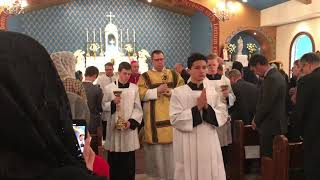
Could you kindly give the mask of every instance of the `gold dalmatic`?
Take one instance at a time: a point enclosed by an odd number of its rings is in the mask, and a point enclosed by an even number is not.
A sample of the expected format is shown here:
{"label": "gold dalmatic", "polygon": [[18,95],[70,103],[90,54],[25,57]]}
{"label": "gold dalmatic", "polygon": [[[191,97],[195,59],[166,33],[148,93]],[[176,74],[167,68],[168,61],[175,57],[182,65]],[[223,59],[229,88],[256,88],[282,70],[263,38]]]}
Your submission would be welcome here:
{"label": "gold dalmatic", "polygon": [[[170,94],[170,90],[160,95],[159,94],[157,99],[153,100],[144,101],[144,120],[145,124],[144,128],[145,136],[145,142],[151,144],[159,144],[172,143],[172,134],[173,130],[170,121],[169,112]],[[166,69],[160,72],[151,70],[143,74],[140,78],[138,83],[140,96],[142,100],[149,89],[154,89],[158,87],[162,84],[167,84],[168,88],[172,89],[176,87],[184,84],[183,79],[176,72]]]}

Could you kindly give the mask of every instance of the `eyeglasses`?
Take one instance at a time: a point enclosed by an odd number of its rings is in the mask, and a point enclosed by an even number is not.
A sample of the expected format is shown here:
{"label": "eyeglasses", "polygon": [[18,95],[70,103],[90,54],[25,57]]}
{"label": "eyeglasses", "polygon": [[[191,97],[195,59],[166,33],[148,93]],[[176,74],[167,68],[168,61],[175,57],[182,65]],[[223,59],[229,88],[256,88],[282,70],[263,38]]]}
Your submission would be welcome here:
{"label": "eyeglasses", "polygon": [[153,59],[153,61],[163,61],[165,59],[163,58],[159,58],[157,59]]}

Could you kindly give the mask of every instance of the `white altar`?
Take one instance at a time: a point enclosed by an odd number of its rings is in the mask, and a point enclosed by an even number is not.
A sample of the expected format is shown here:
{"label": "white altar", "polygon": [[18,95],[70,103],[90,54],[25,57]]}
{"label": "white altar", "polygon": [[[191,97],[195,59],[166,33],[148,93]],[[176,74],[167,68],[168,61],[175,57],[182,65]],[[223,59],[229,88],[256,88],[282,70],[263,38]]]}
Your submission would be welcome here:
{"label": "white altar", "polygon": [[98,68],[100,72],[105,72],[104,64],[111,62],[114,64],[114,72],[118,72],[118,67],[121,62],[126,62],[130,63],[133,61],[138,61],[139,65],[139,72],[142,73],[148,71],[148,67],[147,60],[151,57],[146,49],[142,49],[136,53],[135,46],[136,40],[135,35],[135,31],[133,30],[129,34],[129,29],[126,29],[126,33],[123,33],[122,29],[119,31],[116,25],[112,23],[112,18],[116,17],[111,13],[106,16],[110,18],[109,22],[104,29],[105,42],[103,44],[102,32],[100,27],[100,42],[96,42],[96,33],[94,28],[93,33],[93,41],[89,41],[89,32],[87,29],[87,48],[86,59],[84,56],[85,52],[81,50],[77,50],[74,54],[77,58],[76,71],[79,70],[85,73],[85,68],[90,66],[94,66]]}
{"label": "white altar", "polygon": [[249,66],[248,65],[248,55],[236,55],[235,57],[235,61],[240,61],[238,62],[242,63],[243,67]]}

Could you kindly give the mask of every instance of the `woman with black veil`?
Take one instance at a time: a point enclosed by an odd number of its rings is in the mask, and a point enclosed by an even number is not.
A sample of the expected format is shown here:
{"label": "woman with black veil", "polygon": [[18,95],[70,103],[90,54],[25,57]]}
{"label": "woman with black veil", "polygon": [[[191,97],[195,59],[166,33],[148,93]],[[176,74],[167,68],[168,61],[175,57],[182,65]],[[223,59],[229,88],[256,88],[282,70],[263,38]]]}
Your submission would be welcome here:
{"label": "woman with black veil", "polygon": [[0,179],[14,179],[47,180],[60,179],[58,180],[70,179],[85,180],[106,179],[106,177],[98,177],[91,174],[93,164],[92,149],[88,148],[85,151],[83,156],[79,148],[72,126],[71,114],[68,100],[63,85],[51,60],[49,55],[43,46],[33,39],[27,36],[21,34],[9,32],[0,32],[0,116],[1,121],[0,128],[0,135],[1,139],[0,148]]}

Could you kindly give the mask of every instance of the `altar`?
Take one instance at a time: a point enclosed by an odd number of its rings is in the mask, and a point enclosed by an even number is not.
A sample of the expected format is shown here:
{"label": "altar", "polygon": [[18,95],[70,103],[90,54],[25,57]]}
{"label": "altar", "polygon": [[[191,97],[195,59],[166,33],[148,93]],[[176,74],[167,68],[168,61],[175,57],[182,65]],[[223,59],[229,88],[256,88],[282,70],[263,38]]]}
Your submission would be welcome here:
{"label": "altar", "polygon": [[[100,72],[105,72],[104,64],[111,62],[114,66],[114,72],[118,71],[119,64],[122,62],[126,62],[130,63],[133,61],[137,61],[139,64],[139,72],[142,73],[148,71],[148,66],[147,61],[150,57],[150,56],[147,50],[143,49],[136,51],[136,44],[135,29],[131,30],[127,29],[124,32],[122,29],[118,30],[117,26],[112,23],[112,18],[116,17],[111,13],[106,16],[110,19],[103,32],[100,27],[99,36],[96,40],[96,31],[94,28],[92,32],[93,36],[93,40],[89,40],[89,31],[87,28],[87,40],[86,51],[78,50],[74,53],[77,59],[76,67],[76,71],[81,70],[79,71],[85,72],[85,69],[90,66],[94,66],[98,68]],[[104,39],[103,37],[104,32]]]}

